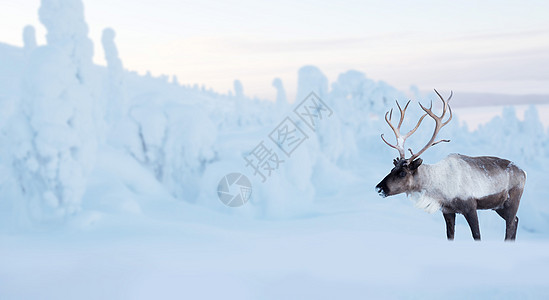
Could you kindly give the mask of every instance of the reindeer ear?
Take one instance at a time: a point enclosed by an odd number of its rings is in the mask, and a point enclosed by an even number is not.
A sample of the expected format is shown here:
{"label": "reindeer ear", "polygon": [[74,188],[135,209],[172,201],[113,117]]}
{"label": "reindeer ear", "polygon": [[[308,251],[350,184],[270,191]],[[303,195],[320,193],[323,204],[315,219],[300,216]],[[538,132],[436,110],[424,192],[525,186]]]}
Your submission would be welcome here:
{"label": "reindeer ear", "polygon": [[394,158],[393,163],[395,167],[398,163],[398,160],[396,159],[395,160]]}
{"label": "reindeer ear", "polygon": [[415,170],[422,164],[423,160],[420,158],[418,158],[412,162],[409,166],[411,170]]}

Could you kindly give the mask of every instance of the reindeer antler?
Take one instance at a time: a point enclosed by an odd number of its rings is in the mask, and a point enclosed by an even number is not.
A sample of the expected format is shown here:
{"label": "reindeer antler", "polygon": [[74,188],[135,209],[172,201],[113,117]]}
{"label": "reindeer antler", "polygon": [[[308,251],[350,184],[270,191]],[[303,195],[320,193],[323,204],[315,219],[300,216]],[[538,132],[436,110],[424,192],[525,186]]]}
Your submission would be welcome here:
{"label": "reindeer antler", "polygon": [[[415,154],[410,150],[413,155],[407,161],[411,162],[418,157],[423,153],[429,148],[441,142],[448,142],[451,140],[444,139],[434,142],[441,128],[448,124],[452,118],[452,111],[450,105],[449,107],[449,102],[453,95],[452,90],[451,93],[446,101],[435,88],[435,92],[439,97],[443,103],[443,109],[442,113],[440,117],[436,116],[432,111],[432,101],[429,109],[425,108],[421,103],[419,104],[424,111],[432,118],[435,120],[436,125],[432,136],[429,142],[420,151]],[[444,123],[443,120],[448,109],[450,115],[448,119]]]}
{"label": "reindeer antler", "polygon": [[391,121],[392,117],[392,109],[385,114],[385,119],[388,124],[391,128],[395,134],[396,140],[397,142],[395,146],[386,141],[383,134],[381,134],[381,137],[384,142],[391,147],[398,150],[400,155],[400,159],[404,159],[405,155],[404,144],[406,139],[410,136],[416,131],[427,114],[427,113],[422,116],[419,120],[416,126],[405,135],[400,134],[400,129],[404,119],[405,113],[410,102],[409,100],[406,105],[402,110],[397,100],[396,102],[397,106],[400,112],[400,119],[398,124],[396,128],[392,125]]}

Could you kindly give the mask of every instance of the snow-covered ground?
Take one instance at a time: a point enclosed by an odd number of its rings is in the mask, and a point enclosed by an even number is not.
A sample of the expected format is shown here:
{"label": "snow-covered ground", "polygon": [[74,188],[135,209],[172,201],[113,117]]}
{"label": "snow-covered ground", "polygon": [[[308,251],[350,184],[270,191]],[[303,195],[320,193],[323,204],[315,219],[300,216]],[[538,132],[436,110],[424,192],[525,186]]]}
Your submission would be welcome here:
{"label": "snow-covered ground", "polygon": [[[318,68],[306,65],[299,70],[297,99],[287,99],[281,80],[272,82],[278,96],[275,103],[247,97],[243,85],[236,80],[234,90],[224,95],[203,87],[183,85],[173,78],[140,75],[125,69],[116,47],[114,30],[106,29],[101,40],[108,67],[93,65],[90,46],[80,0],[43,1],[39,17],[48,30],[48,45],[36,45],[33,28],[24,29],[24,48],[0,44],[0,258],[0,299],[191,298],[288,299],[423,298],[549,298],[549,211],[547,175],[549,153],[548,106],[486,107],[456,107],[454,119],[439,135],[453,141],[435,146],[422,155],[425,163],[434,163],[453,152],[471,155],[494,155],[512,160],[529,174],[518,215],[520,220],[516,243],[504,243],[504,221],[492,211],[480,211],[481,243],[473,242],[469,228],[461,215],[457,218],[456,241],[446,242],[443,215],[424,213],[403,195],[382,199],[373,188],[388,172],[397,153],[382,142],[378,134],[391,135],[382,115],[393,106],[393,99],[437,100],[435,93],[399,91],[384,82],[375,82],[356,70],[343,73],[331,83]],[[252,197],[243,207],[225,207],[216,194],[220,179],[232,171],[244,174],[252,181]],[[308,137],[288,156],[268,137],[286,117],[293,121]],[[261,141],[284,160],[264,181],[244,160]],[[332,112],[310,128],[293,111],[313,91]],[[430,136],[433,124],[426,121],[410,140],[411,149],[419,149]],[[416,101],[411,104],[404,126],[410,128],[421,114]],[[460,102],[460,91],[454,91],[453,103]]]}
{"label": "snow-covered ground", "polygon": [[4,257],[0,274],[2,299],[94,299],[101,298],[124,299],[148,299],[153,298],[184,299],[289,299],[444,298],[456,299],[547,298],[549,294],[546,271],[549,260],[549,242],[521,231],[518,243],[501,243],[501,228],[487,230],[483,225],[483,234],[492,236],[490,241],[475,243],[469,240],[468,228],[463,224],[457,227],[458,240],[450,244],[443,239],[443,224],[434,219],[408,213],[388,204],[325,216],[286,221],[246,221],[241,218],[212,215],[208,224],[186,221],[134,225],[130,233],[108,230],[4,237],[0,254]]}

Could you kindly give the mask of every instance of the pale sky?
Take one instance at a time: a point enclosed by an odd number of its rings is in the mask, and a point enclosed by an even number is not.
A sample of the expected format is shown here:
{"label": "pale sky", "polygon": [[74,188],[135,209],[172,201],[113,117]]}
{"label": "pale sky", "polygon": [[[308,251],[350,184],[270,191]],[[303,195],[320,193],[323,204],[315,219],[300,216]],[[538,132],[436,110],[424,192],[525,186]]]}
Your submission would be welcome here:
{"label": "pale sky", "polygon": [[[370,78],[384,81],[405,91],[413,84],[423,90],[440,89],[467,92],[483,92],[517,94],[549,94],[549,1],[350,1],[295,1],[207,0],[195,1],[173,0],[84,0],[86,18],[95,47],[95,62],[105,64],[100,41],[101,31],[106,27],[112,27],[117,33],[116,42],[125,68],[144,74],[148,69],[154,75],[177,75],[181,83],[188,84],[200,83],[224,93],[232,88],[234,79],[241,79],[246,95],[274,99],[275,91],[271,84],[274,77],[281,77],[290,98],[294,98],[297,82],[297,70],[304,65],[317,65],[333,82],[341,72],[352,69],[363,72]],[[22,28],[28,24],[35,25],[39,45],[45,43],[45,30],[38,20],[39,0],[0,0],[0,42],[22,46]]]}

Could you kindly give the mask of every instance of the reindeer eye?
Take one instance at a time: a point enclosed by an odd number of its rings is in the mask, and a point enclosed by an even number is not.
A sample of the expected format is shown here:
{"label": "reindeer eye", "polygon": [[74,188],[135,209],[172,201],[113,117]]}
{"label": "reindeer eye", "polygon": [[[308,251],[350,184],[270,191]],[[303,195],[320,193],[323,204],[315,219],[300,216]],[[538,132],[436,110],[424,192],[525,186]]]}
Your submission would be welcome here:
{"label": "reindeer eye", "polygon": [[406,176],[406,172],[405,171],[401,171],[398,176],[401,178],[405,177]]}

